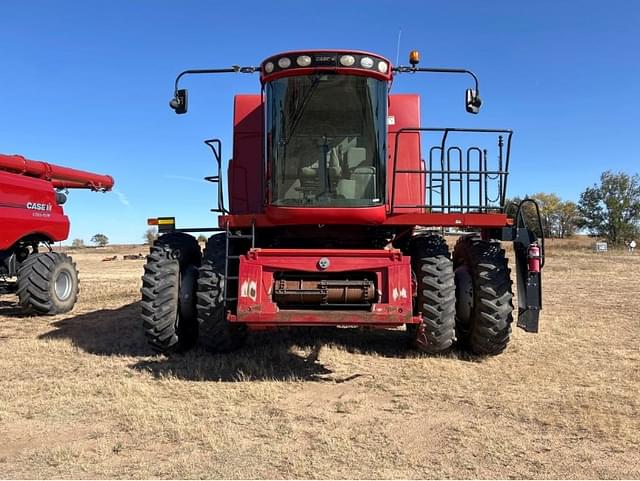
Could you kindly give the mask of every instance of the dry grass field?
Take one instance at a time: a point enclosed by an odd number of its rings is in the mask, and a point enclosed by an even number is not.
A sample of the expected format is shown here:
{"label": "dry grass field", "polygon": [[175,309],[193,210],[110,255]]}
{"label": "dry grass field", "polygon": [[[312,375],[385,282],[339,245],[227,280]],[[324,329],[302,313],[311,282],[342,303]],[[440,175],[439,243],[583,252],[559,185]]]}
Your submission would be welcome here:
{"label": "dry grass field", "polygon": [[640,478],[640,256],[619,252],[597,255],[568,243],[551,243],[544,275],[544,308],[540,334],[532,335],[516,330],[506,353],[483,361],[455,352],[444,357],[428,357],[405,349],[401,331],[385,332],[342,329],[283,331],[253,335],[245,349],[233,355],[214,356],[200,350],[170,358],[154,355],[145,343],[137,314],[142,261],[100,262],[110,251],[85,250],[74,253],[81,275],[80,301],[72,313],[50,318],[20,318],[12,296],[0,296],[0,478],[625,478]]}

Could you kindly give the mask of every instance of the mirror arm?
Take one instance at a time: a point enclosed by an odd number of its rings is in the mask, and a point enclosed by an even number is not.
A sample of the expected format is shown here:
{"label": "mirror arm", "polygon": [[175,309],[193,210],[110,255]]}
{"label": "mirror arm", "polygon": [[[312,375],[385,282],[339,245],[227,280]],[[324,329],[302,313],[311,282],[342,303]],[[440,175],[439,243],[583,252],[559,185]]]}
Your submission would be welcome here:
{"label": "mirror arm", "polygon": [[470,75],[473,79],[475,83],[475,90],[479,96],[479,84],[477,76],[471,71],[466,69],[452,68],[421,68],[413,66],[399,66],[393,68],[392,71],[398,73],[413,73],[417,72],[438,73],[455,73],[466,74]]}
{"label": "mirror arm", "polygon": [[190,74],[208,74],[231,73],[252,73],[260,71],[260,67],[243,67],[235,65],[230,68],[222,69],[194,69],[186,70],[182,72],[176,77],[174,87],[174,94],[177,93],[180,79],[184,76]]}

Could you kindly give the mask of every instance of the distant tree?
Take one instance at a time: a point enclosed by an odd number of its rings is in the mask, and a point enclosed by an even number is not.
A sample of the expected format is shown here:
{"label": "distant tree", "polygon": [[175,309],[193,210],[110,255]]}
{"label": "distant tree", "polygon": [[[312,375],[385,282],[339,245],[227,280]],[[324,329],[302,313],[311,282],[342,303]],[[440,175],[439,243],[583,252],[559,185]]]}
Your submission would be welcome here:
{"label": "distant tree", "polygon": [[577,228],[577,223],[579,219],[579,214],[578,207],[573,201],[564,201],[559,204],[558,209],[558,233],[560,238],[564,238],[573,236]]}
{"label": "distant tree", "polygon": [[559,209],[562,201],[556,194],[540,192],[531,196],[539,205],[545,237],[560,237],[558,233],[559,229]]}
{"label": "distant tree", "polygon": [[205,235],[201,234],[197,237],[198,242],[205,243],[207,242],[207,237]]}
{"label": "distant tree", "polygon": [[[535,208],[530,202],[523,204],[521,213],[527,228],[535,232],[537,236],[541,236],[543,234],[539,229]],[[505,212],[508,217],[516,221],[517,207],[523,199],[519,197],[513,197],[515,198],[507,199]],[[525,196],[524,198],[532,198],[529,196]]]}
{"label": "distant tree", "polygon": [[77,238],[72,241],[72,247],[77,248],[84,248],[85,246],[84,241],[81,239]]}
{"label": "distant tree", "polygon": [[578,207],[580,216],[578,222],[578,226],[587,229],[591,234],[605,237],[613,244],[619,244],[623,241],[637,236],[640,231],[640,178],[639,174],[629,175],[623,172],[615,173],[611,171],[606,171],[601,174],[600,183],[587,188],[581,195]]}
{"label": "distant tree", "polygon": [[[576,229],[576,224],[578,216],[576,204],[570,201],[562,201],[557,194],[540,192],[526,197],[535,200],[539,207],[543,230],[545,237],[550,238],[557,237],[562,238],[572,235]],[[538,220],[534,205],[527,203],[522,206],[522,214],[528,228],[540,235]],[[516,211],[516,206],[522,199],[516,197],[508,201],[506,212],[510,218],[515,219]]]}
{"label": "distant tree", "polygon": [[99,233],[100,234],[96,234],[91,238],[91,242],[96,244],[97,246],[102,247],[106,246],[109,242],[109,240],[107,236],[103,234]]}
{"label": "distant tree", "polygon": [[158,236],[157,228],[153,227],[151,227],[147,229],[143,235],[143,239],[144,239],[146,243],[150,245],[154,243]]}

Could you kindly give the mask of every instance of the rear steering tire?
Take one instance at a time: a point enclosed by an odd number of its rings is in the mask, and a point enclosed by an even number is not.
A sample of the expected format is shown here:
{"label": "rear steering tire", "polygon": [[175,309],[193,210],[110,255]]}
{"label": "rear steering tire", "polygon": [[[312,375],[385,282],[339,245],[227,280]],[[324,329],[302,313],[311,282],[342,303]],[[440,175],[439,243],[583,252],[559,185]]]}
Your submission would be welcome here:
{"label": "rear steering tire", "polygon": [[78,273],[75,264],[70,257],[65,254],[56,252],[48,252],[44,253],[34,253],[28,256],[20,265],[17,275],[17,292],[20,305],[25,313],[39,315],[54,315],[70,311],[75,305],[79,288]]}
{"label": "rear steering tire", "polygon": [[201,253],[199,244],[192,236],[182,233],[168,233],[159,238],[150,249],[144,269],[142,280],[142,309],[141,314],[144,331],[149,343],[155,351],[166,353],[186,351],[195,345],[198,335],[198,326],[196,316],[195,297],[198,268],[201,263]]}
{"label": "rear steering tire", "polygon": [[420,350],[432,354],[444,353],[451,348],[455,341],[455,288],[453,266],[445,239],[438,235],[416,236],[412,241],[410,249],[412,262],[412,269],[416,277],[417,293],[414,309],[414,314],[422,314],[422,325],[411,324],[407,326],[410,335],[414,343]]}
{"label": "rear steering tire", "polygon": [[[205,348],[213,352],[227,352],[237,349],[243,345],[247,336],[247,330],[245,325],[232,323],[227,320],[227,312],[229,308],[233,309],[237,302],[233,301],[228,302],[226,311],[224,304],[225,274],[225,262],[226,234],[218,234],[210,237],[205,248],[203,261],[199,273],[197,295],[197,314],[201,341]],[[238,276],[238,261],[230,258],[228,268],[230,276]],[[237,295],[237,282],[229,281],[227,287],[229,297]],[[230,252],[230,256],[239,252]]]}
{"label": "rear steering tire", "polygon": [[459,239],[454,250],[454,259],[456,290],[456,326],[459,341],[474,354],[484,356],[499,354],[505,350],[510,339],[513,307],[510,271],[504,252],[499,242],[484,241],[476,237],[466,236]]}

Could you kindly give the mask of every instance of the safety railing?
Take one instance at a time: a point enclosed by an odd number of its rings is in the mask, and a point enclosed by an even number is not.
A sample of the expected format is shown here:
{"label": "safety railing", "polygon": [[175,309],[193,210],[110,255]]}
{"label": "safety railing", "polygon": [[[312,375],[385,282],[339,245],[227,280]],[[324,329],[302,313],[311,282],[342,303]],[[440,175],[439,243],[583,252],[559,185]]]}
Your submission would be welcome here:
{"label": "safety railing", "polygon": [[[394,162],[393,179],[391,189],[391,213],[398,209],[421,208],[434,213],[482,213],[503,211],[505,204],[512,134],[512,130],[493,129],[432,128],[404,128],[397,131],[393,158]],[[398,169],[399,148],[403,139],[410,133],[417,134],[423,137],[436,134],[441,135],[439,142],[428,149],[428,159],[422,159],[422,169]],[[408,174],[414,176],[424,176],[425,196],[424,204],[398,203],[397,186],[399,174]],[[485,148],[488,135],[492,135],[496,143],[493,149]],[[486,140],[481,145],[474,145],[482,137]]]}
{"label": "safety railing", "polygon": [[225,207],[224,202],[223,182],[222,175],[222,144],[220,139],[209,139],[204,141],[204,142],[212,151],[216,164],[216,174],[211,176],[204,177],[204,180],[211,182],[217,185],[217,207],[209,210],[213,212],[218,212],[224,214],[228,214],[229,210]]}

